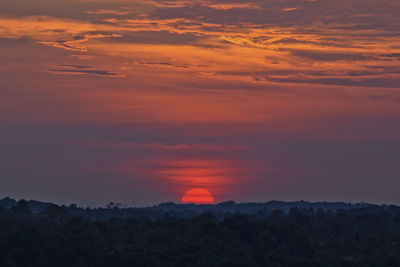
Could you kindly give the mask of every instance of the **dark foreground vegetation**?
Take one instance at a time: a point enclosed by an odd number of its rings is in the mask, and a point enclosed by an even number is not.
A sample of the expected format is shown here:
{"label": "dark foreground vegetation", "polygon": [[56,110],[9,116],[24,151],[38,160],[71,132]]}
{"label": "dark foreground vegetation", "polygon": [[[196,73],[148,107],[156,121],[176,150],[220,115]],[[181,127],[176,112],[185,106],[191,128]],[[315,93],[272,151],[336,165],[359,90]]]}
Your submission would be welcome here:
{"label": "dark foreground vegetation", "polygon": [[49,204],[40,212],[32,212],[26,201],[20,201],[14,205],[7,207],[0,206],[0,266],[400,266],[400,208],[395,206],[376,206],[370,205],[348,209],[329,210],[309,208],[292,208],[287,212],[277,210],[267,213],[262,211],[245,214],[232,214],[221,217],[211,213],[204,213],[198,216],[189,218],[175,217],[167,213],[156,219],[133,217],[120,217],[101,219],[72,215],[68,208]]}

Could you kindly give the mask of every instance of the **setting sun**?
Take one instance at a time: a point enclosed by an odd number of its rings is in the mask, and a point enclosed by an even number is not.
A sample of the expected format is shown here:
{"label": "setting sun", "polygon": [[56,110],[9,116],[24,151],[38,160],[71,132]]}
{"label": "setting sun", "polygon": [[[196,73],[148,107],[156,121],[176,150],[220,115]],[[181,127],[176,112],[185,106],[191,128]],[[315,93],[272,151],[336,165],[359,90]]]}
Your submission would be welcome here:
{"label": "setting sun", "polygon": [[205,189],[201,188],[193,188],[187,191],[186,191],[182,198],[182,203],[186,203],[203,204],[212,204],[214,203],[214,199],[210,192]]}

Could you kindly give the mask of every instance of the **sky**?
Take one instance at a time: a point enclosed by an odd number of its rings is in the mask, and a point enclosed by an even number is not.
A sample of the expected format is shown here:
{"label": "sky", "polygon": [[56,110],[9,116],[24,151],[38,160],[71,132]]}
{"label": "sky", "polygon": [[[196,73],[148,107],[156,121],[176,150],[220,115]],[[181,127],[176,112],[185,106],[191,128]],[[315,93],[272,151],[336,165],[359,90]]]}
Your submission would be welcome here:
{"label": "sky", "polygon": [[171,201],[180,202],[184,193],[191,188],[204,188],[211,193],[215,201],[262,202],[274,199],[278,200],[337,201],[400,204],[400,15],[400,2],[395,0],[127,0],[14,0],[0,2],[0,196],[86,205],[102,205],[111,201],[134,206],[142,206]]}

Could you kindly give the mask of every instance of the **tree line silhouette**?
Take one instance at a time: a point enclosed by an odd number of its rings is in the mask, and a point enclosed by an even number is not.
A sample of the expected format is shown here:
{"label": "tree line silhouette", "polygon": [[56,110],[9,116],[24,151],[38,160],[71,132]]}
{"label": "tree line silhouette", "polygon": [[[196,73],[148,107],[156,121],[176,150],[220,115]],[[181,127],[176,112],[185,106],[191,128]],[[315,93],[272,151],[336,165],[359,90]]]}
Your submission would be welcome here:
{"label": "tree line silhouette", "polygon": [[[194,217],[187,218],[172,216],[168,212],[156,219],[145,217],[113,217],[105,219],[96,219],[72,214],[69,207],[48,204],[42,212],[32,212],[26,200],[22,200],[10,207],[0,206],[0,266],[400,266],[400,208],[396,206],[383,206],[369,205],[361,208],[330,210],[307,208],[292,208],[287,212],[276,210],[268,213],[262,210],[250,214],[239,213],[227,215],[223,217],[207,212]],[[110,208],[118,212],[119,207]]]}

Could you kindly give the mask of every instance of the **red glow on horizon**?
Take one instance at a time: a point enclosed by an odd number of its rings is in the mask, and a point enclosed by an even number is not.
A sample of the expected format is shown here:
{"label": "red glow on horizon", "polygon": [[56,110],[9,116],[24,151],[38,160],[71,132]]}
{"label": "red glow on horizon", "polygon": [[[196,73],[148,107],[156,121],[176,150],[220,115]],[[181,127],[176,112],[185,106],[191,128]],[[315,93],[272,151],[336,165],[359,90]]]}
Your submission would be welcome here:
{"label": "red glow on horizon", "polygon": [[205,189],[201,188],[193,188],[189,190],[185,192],[185,193],[182,197],[182,203],[189,204],[189,203],[200,204],[212,204],[214,203],[214,199],[210,192]]}

